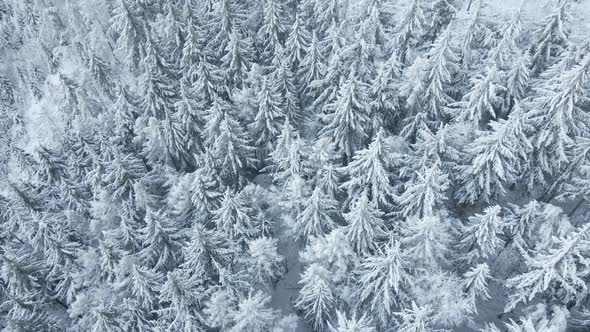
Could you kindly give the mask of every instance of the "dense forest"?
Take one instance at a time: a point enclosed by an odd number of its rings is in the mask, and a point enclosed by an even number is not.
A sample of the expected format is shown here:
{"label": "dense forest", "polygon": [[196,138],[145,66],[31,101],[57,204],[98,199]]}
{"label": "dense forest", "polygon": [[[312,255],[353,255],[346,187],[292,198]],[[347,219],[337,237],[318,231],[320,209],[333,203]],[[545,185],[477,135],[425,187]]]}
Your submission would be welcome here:
{"label": "dense forest", "polygon": [[0,330],[8,332],[81,331],[97,332],[150,331],[286,332],[305,331],[356,332],[431,332],[454,331],[509,332],[590,331],[590,37],[589,0],[341,0],[0,0]]}

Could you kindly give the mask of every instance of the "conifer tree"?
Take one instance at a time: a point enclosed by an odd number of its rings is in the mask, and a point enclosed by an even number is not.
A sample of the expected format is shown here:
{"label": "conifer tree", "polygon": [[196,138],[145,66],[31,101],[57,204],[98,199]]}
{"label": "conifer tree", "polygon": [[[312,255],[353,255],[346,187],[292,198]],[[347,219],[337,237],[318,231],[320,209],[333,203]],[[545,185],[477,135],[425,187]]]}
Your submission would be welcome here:
{"label": "conifer tree", "polygon": [[315,262],[309,266],[305,271],[299,283],[303,285],[295,306],[305,311],[305,317],[310,319],[315,329],[319,330],[323,329],[327,320],[331,317],[335,299],[334,291],[330,281],[329,273],[325,268]]}
{"label": "conifer tree", "polygon": [[298,84],[301,89],[300,93],[305,95],[309,98],[315,98],[314,91],[309,88],[311,83],[315,80],[319,79],[325,72],[324,63],[324,56],[321,54],[319,46],[319,41],[316,33],[313,31],[311,41],[306,50],[305,55],[300,64],[297,74],[297,80]]}
{"label": "conifer tree", "polygon": [[460,167],[459,178],[464,185],[457,194],[461,202],[474,202],[480,199],[487,201],[505,193],[505,185],[510,185],[518,180],[526,166],[522,161],[532,149],[531,145],[525,133],[529,130],[525,122],[524,114],[517,108],[509,117],[507,121],[502,119],[490,123],[492,131],[481,132],[479,137],[471,144],[467,148],[469,163]]}
{"label": "conifer tree", "polygon": [[412,282],[410,276],[406,270],[405,264],[401,255],[399,242],[390,239],[384,246],[379,248],[376,253],[364,259],[361,263],[357,272],[359,276],[358,280],[361,291],[359,299],[364,302],[367,301],[370,311],[374,313],[380,321],[384,324],[388,322],[394,305],[401,299],[405,298],[405,293]]}
{"label": "conifer tree", "polygon": [[433,315],[433,310],[431,306],[427,305],[423,306],[419,306],[414,302],[412,302],[411,309],[404,309],[400,312],[395,314],[399,317],[398,331],[403,332],[426,332],[431,330],[434,328]]}
{"label": "conifer tree", "polygon": [[231,261],[235,253],[235,249],[225,236],[221,231],[208,229],[199,224],[195,224],[192,228],[192,234],[190,240],[183,247],[184,261],[181,266],[184,271],[188,271],[188,274],[203,277],[213,277],[219,273],[214,269],[220,264],[226,264]]}
{"label": "conifer tree", "polygon": [[171,112],[172,101],[176,96],[174,89],[170,79],[167,75],[167,69],[164,60],[157,52],[154,44],[149,37],[145,46],[146,55],[142,61],[142,65],[144,69],[144,73],[142,79],[142,93],[143,99],[141,105],[146,115],[154,117],[157,119],[162,119]]}
{"label": "conifer tree", "polygon": [[339,311],[337,311],[337,324],[335,328],[330,324],[331,331],[336,332],[352,332],[356,331],[371,332],[375,332],[377,331],[373,325],[370,318],[364,313],[359,319],[356,314],[353,314],[351,318],[349,319],[342,313]]}
{"label": "conifer tree", "polygon": [[573,141],[572,137],[583,135],[588,132],[586,114],[582,111],[581,102],[585,100],[583,88],[590,76],[590,56],[586,56],[579,64],[562,73],[556,81],[550,81],[553,87],[549,93],[536,99],[538,106],[531,112],[531,116],[538,129],[537,137],[534,142],[535,153],[541,168],[543,172],[553,173],[569,160],[566,152]]}
{"label": "conifer tree", "polygon": [[257,92],[258,110],[254,121],[251,126],[257,137],[256,140],[256,144],[271,152],[275,140],[280,131],[281,123],[284,118],[280,95],[275,86],[270,83],[268,77],[264,77],[260,86],[260,90]]}
{"label": "conifer tree", "polygon": [[462,67],[468,69],[474,66],[477,59],[474,59],[474,51],[484,46],[485,40],[491,31],[489,29],[484,23],[484,19],[482,13],[482,8],[484,8],[484,2],[481,0],[474,0],[470,7],[474,9],[469,19],[467,28],[465,28],[463,37],[461,43],[461,61]]}
{"label": "conifer tree", "polygon": [[394,43],[395,44],[402,63],[406,61],[408,52],[412,45],[411,43],[416,41],[421,36],[425,19],[421,0],[412,0],[404,10],[398,25],[396,28],[396,35]]}
{"label": "conifer tree", "polygon": [[297,12],[295,16],[295,20],[291,28],[291,30],[285,44],[285,50],[287,62],[290,67],[294,68],[298,68],[299,64],[302,63],[310,42],[311,36],[309,32],[305,26],[301,13]]}
{"label": "conifer tree", "polygon": [[213,3],[212,10],[208,13],[208,27],[207,31],[214,57],[221,56],[226,48],[230,41],[231,35],[234,29],[239,29],[245,18],[245,13],[241,3],[234,0],[224,0]]}
{"label": "conifer tree", "polygon": [[351,211],[345,214],[344,217],[348,225],[346,226],[345,233],[348,240],[356,252],[360,254],[364,254],[374,251],[376,240],[385,235],[383,216],[385,214],[379,210],[374,203],[370,203],[367,196],[364,192],[352,205]]}
{"label": "conifer tree", "polygon": [[501,27],[501,38],[490,51],[488,57],[489,62],[496,65],[500,69],[506,69],[514,54],[519,51],[516,45],[516,40],[521,31],[522,23],[522,16],[524,1],[517,10],[513,14],[509,22],[508,22]]}
{"label": "conifer tree", "polygon": [[497,69],[495,65],[493,65],[487,69],[486,75],[478,75],[472,80],[473,86],[471,90],[464,97],[464,101],[459,103],[462,109],[461,114],[457,117],[462,120],[474,121],[476,123],[484,123],[489,119],[495,119],[502,104],[499,94],[506,89],[498,84]]}
{"label": "conifer tree", "polygon": [[216,172],[213,158],[209,150],[206,150],[202,156],[199,168],[193,173],[192,180],[189,191],[191,195],[190,198],[196,213],[198,215],[205,219],[211,215],[213,211],[219,207],[223,194],[223,187],[219,178]]}
{"label": "conifer tree", "polygon": [[370,105],[371,109],[370,122],[371,136],[378,132],[380,127],[389,128],[393,127],[402,116],[399,98],[399,80],[401,77],[401,64],[396,53],[393,53],[385,63],[381,67],[371,85],[370,90],[370,96],[371,100]]}
{"label": "conifer tree", "polygon": [[427,35],[433,42],[442,33],[453,19],[458,8],[455,0],[434,0],[430,6],[430,10],[427,17],[425,21],[429,22],[428,27]]}
{"label": "conifer tree", "polygon": [[421,218],[425,216],[430,216],[434,215],[435,211],[442,206],[442,204],[446,199],[446,191],[449,187],[449,182],[448,175],[442,172],[440,168],[439,162],[435,162],[432,166],[428,168],[424,167],[417,175],[415,179],[406,184],[406,189],[402,195],[398,198],[399,203],[402,207],[402,215],[407,216],[415,215]]}
{"label": "conifer tree", "polygon": [[168,305],[160,311],[161,317],[163,318],[162,322],[166,322],[166,328],[182,331],[189,331],[203,328],[202,318],[196,310],[197,308],[196,304],[200,302],[203,290],[198,280],[189,277],[180,270],[175,270],[167,273],[166,280],[161,286],[159,301]]}
{"label": "conifer tree", "polygon": [[208,111],[205,117],[206,122],[203,133],[205,144],[211,149],[211,153],[220,168],[222,177],[237,179],[242,171],[244,169],[251,165],[253,161],[252,154],[252,149],[244,132],[242,126],[234,117],[229,105],[224,101],[220,99],[215,99],[212,106]]}
{"label": "conifer tree", "polygon": [[142,307],[148,310],[155,308],[158,301],[158,292],[161,282],[161,277],[158,272],[140,266],[134,265],[131,268],[128,284],[132,294],[139,302]]}
{"label": "conifer tree", "polygon": [[267,295],[261,292],[257,292],[250,295],[239,302],[237,310],[232,316],[232,326],[229,330],[229,332],[245,332],[249,331],[256,332],[260,332],[267,331],[269,326],[271,326],[277,315],[275,310],[268,308],[271,298]]}
{"label": "conifer tree", "polygon": [[466,248],[476,257],[489,258],[503,242],[499,237],[503,232],[504,222],[503,218],[500,216],[501,208],[497,206],[491,206],[485,209],[483,214],[476,214],[469,218],[469,223],[463,231],[464,237],[461,241],[461,245]]}
{"label": "conifer tree", "polygon": [[448,106],[453,100],[451,96],[449,87],[453,73],[456,69],[457,56],[455,54],[450,36],[450,30],[448,27],[445,32],[439,36],[428,53],[428,60],[426,60],[425,67],[420,74],[419,83],[412,90],[407,102],[411,108],[417,109],[417,111],[426,113],[431,120],[437,122],[441,122],[445,120]]}
{"label": "conifer tree", "polygon": [[202,131],[203,123],[203,117],[202,112],[195,100],[194,94],[185,78],[180,80],[180,87],[179,98],[174,104],[176,115],[175,117],[180,124],[180,128],[177,132],[182,133],[182,143],[181,145],[185,147],[186,151],[183,151],[189,156],[184,156],[181,158],[189,161],[194,165],[194,161],[190,156],[203,150],[203,144],[200,136]]}
{"label": "conifer tree", "polygon": [[532,257],[526,257],[525,262],[529,271],[507,280],[507,285],[515,290],[506,306],[505,310],[512,310],[518,303],[531,301],[536,295],[551,288],[554,295],[560,289],[562,300],[565,304],[571,301],[575,301],[576,294],[582,289],[586,289],[586,284],[581,278],[583,272],[578,269],[579,265],[587,265],[588,237],[590,233],[590,225],[586,224],[577,229],[569,235],[558,239],[553,247],[537,253]]}
{"label": "conifer tree", "polygon": [[530,69],[529,71],[530,61],[528,55],[523,55],[515,62],[513,64],[510,70],[508,71],[506,79],[506,100],[509,104],[509,112],[514,104],[524,98],[528,89],[530,81]]}
{"label": "conifer tree", "polygon": [[357,80],[355,73],[352,70],[347,81],[343,84],[338,93],[336,100],[328,106],[330,113],[325,116],[324,121],[327,123],[319,135],[330,138],[335,142],[337,147],[341,152],[345,161],[347,161],[351,159],[355,151],[362,147],[366,138],[365,127],[368,121],[369,107],[367,102],[368,92],[368,88],[367,84]]}
{"label": "conifer tree", "polygon": [[259,31],[259,38],[262,50],[263,50],[263,57],[269,61],[284,43],[286,29],[284,20],[285,16],[285,12],[283,2],[278,0],[265,0],[263,4],[263,16],[262,25]]}
{"label": "conifer tree", "polygon": [[359,196],[363,193],[368,194],[370,200],[375,202],[382,206],[388,206],[393,193],[393,191],[388,170],[392,164],[385,140],[385,133],[381,130],[375,137],[373,141],[367,149],[358,151],[351,162],[342,169],[348,180],[341,185],[348,193],[349,200]]}
{"label": "conifer tree", "polygon": [[297,132],[291,140],[287,138],[289,134],[288,129],[289,124],[286,122],[276,147],[271,154],[271,158],[274,164],[272,168],[274,171],[273,176],[274,180],[281,184],[287,183],[292,176],[306,176],[309,171],[306,160],[306,154],[307,150],[304,145],[304,141],[298,137]]}
{"label": "conifer tree", "polygon": [[145,226],[140,231],[143,248],[141,252],[141,256],[143,260],[148,267],[152,267],[158,270],[165,270],[175,263],[178,258],[178,250],[181,246],[181,236],[176,228],[169,224],[169,221],[164,218],[160,212],[146,211]]}
{"label": "conifer tree", "polygon": [[451,252],[450,244],[453,239],[452,234],[453,229],[449,224],[449,220],[443,220],[443,217],[427,215],[422,218],[408,218],[401,226],[400,232],[403,236],[402,240],[403,252],[404,256],[408,259],[416,263],[417,267],[435,268],[446,265]]}
{"label": "conifer tree", "polygon": [[468,271],[464,274],[465,282],[465,290],[475,305],[476,298],[480,298],[486,300],[490,298],[487,288],[487,282],[490,277],[490,273],[488,265],[486,263],[482,263],[475,266]]}
{"label": "conifer tree", "polygon": [[216,290],[210,297],[206,302],[203,312],[206,316],[207,322],[209,326],[214,327],[218,327],[224,330],[230,324],[231,320],[232,312],[234,309],[234,299],[226,291],[222,290]]}
{"label": "conifer tree", "polygon": [[570,5],[569,1],[559,1],[558,5],[552,13],[546,17],[542,28],[539,32],[538,41],[532,45],[530,50],[532,71],[535,73],[539,73],[551,64],[552,58],[562,49],[566,47],[569,41],[565,27],[566,22],[570,19]]}
{"label": "conifer tree", "polygon": [[302,120],[303,116],[301,109],[301,103],[299,95],[299,91],[292,66],[288,62],[285,58],[283,52],[279,52],[273,61],[274,70],[270,78],[270,85],[278,90],[281,96],[282,104],[282,109],[285,117],[296,123]]}
{"label": "conifer tree", "polygon": [[250,63],[252,60],[252,51],[250,45],[250,40],[236,28],[231,31],[229,41],[226,47],[224,56],[221,59],[221,67],[225,69],[226,72],[224,76],[228,81],[227,83],[229,87],[233,87],[238,89],[242,88],[248,72],[250,68]]}
{"label": "conifer tree", "polygon": [[225,193],[219,209],[215,210],[213,213],[213,221],[216,225],[218,230],[224,233],[232,239],[242,240],[253,235],[255,231],[252,218],[251,219],[252,212],[251,208],[245,204],[241,195],[232,193],[228,188]]}
{"label": "conifer tree", "polygon": [[117,49],[125,53],[125,62],[128,67],[135,69],[138,64],[145,54],[143,43],[146,42],[145,30],[137,16],[137,9],[133,3],[125,0],[117,0],[113,8],[113,15],[110,20],[109,32],[113,35],[116,42]]}
{"label": "conifer tree", "polygon": [[282,273],[283,267],[282,262],[283,258],[277,253],[277,243],[276,239],[265,238],[264,237],[252,240],[248,243],[250,256],[248,260],[249,266],[249,272],[253,275],[254,279],[263,284],[268,284],[274,282]]}
{"label": "conifer tree", "polygon": [[307,238],[311,236],[317,236],[326,234],[336,226],[331,216],[336,212],[337,203],[333,199],[329,197],[317,186],[303,204],[304,208],[298,215],[292,226],[293,228],[293,233],[298,237],[302,237]]}

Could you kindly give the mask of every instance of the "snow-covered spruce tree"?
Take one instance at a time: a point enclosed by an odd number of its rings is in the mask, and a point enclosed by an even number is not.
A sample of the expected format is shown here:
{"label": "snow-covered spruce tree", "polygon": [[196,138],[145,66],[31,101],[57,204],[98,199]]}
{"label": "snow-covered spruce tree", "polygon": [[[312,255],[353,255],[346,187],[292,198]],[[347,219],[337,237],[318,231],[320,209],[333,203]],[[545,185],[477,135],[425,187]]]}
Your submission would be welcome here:
{"label": "snow-covered spruce tree", "polygon": [[251,40],[242,32],[237,28],[234,28],[231,33],[229,41],[226,47],[224,56],[221,59],[221,67],[226,71],[224,76],[227,80],[228,88],[232,88],[241,89],[249,71],[252,58]]}
{"label": "snow-covered spruce tree", "polygon": [[249,267],[249,272],[254,278],[258,282],[262,284],[272,284],[276,279],[282,275],[284,267],[282,263],[283,259],[277,252],[277,240],[263,237],[248,241],[249,252],[250,256],[247,260]]}
{"label": "snow-covered spruce tree", "polygon": [[138,14],[138,10],[134,1],[116,0],[113,6],[113,14],[109,21],[110,24],[109,31],[116,43],[116,49],[124,54],[124,60],[126,65],[132,69],[136,69],[136,66],[145,55],[144,44],[146,40],[144,27]]}
{"label": "snow-covered spruce tree", "polygon": [[462,37],[460,49],[461,49],[461,61],[462,68],[468,69],[473,67],[477,64],[479,59],[476,56],[475,51],[478,51],[486,46],[486,37],[488,37],[491,32],[486,24],[485,19],[482,14],[482,10],[486,5],[484,1],[480,0],[475,0],[471,2],[472,13],[471,13],[469,18],[468,25],[465,29]]}
{"label": "snow-covered spruce tree", "polygon": [[530,59],[526,54],[521,56],[512,64],[510,69],[506,75],[506,92],[505,101],[508,105],[508,110],[504,113],[510,113],[515,104],[523,99],[526,95],[528,91],[530,82]]}
{"label": "snow-covered spruce tree", "polygon": [[218,290],[213,293],[205,303],[205,307],[203,310],[208,325],[215,328],[221,328],[222,330],[226,330],[231,321],[232,312],[235,310],[235,298],[232,298],[230,294],[223,290]]}
{"label": "snow-covered spruce tree", "polygon": [[264,149],[268,151],[272,151],[276,137],[279,134],[281,126],[285,116],[282,109],[281,96],[276,86],[272,85],[268,77],[263,77],[260,89],[257,93],[258,111],[254,121],[251,125],[252,129],[256,136],[256,144]]}
{"label": "snow-covered spruce tree", "polygon": [[385,63],[381,67],[371,85],[370,90],[370,103],[371,110],[369,124],[371,135],[372,137],[381,127],[386,128],[392,128],[402,117],[399,98],[399,81],[401,77],[401,64],[396,53],[393,53]]}
{"label": "snow-covered spruce tree", "polygon": [[405,62],[409,51],[420,38],[423,33],[423,26],[425,22],[423,3],[422,0],[412,0],[407,5],[400,17],[399,22],[395,29],[395,35],[394,45],[400,57],[401,63]]}
{"label": "snow-covered spruce tree", "polygon": [[293,67],[289,63],[282,52],[276,54],[275,58],[273,60],[272,66],[274,69],[270,78],[270,85],[281,95],[282,101],[282,111],[285,117],[296,123],[300,122],[302,120],[303,116],[301,108],[301,103],[299,95],[299,90],[295,76]]}
{"label": "snow-covered spruce tree", "polygon": [[181,138],[182,143],[179,145],[183,146],[187,156],[183,156],[179,159],[187,160],[192,164],[196,163],[191,156],[198,153],[203,149],[202,137],[201,136],[202,128],[204,123],[202,111],[195,99],[194,93],[189,86],[190,84],[184,77],[180,82],[179,99],[173,104],[176,112],[174,118],[180,125],[178,132],[182,134]]}
{"label": "snow-covered spruce tree", "polygon": [[223,186],[214,165],[215,161],[209,149],[207,149],[201,156],[198,161],[199,165],[196,171],[190,174],[192,179],[189,189],[188,189],[192,206],[194,209],[194,216],[199,220],[205,220],[211,215],[213,211],[219,207],[223,194]]}
{"label": "snow-covered spruce tree", "polygon": [[358,80],[353,70],[347,80],[342,86],[335,101],[328,106],[330,112],[324,116],[325,125],[319,134],[323,137],[330,137],[336,144],[337,148],[342,152],[344,162],[349,162],[356,150],[364,146],[366,138],[365,127],[368,121],[369,107],[367,100],[368,96],[368,85]]}
{"label": "snow-covered spruce tree", "polygon": [[359,319],[355,313],[350,319],[346,317],[346,315],[339,311],[337,311],[337,323],[335,327],[328,323],[330,328],[334,332],[352,332],[356,331],[371,332],[375,332],[377,331],[373,325],[370,318],[364,313]]}
{"label": "snow-covered spruce tree", "polygon": [[214,57],[220,57],[226,49],[230,41],[231,36],[234,29],[239,29],[245,19],[246,14],[242,3],[234,0],[221,0],[213,3],[212,10],[205,14],[206,20],[206,35],[209,42],[209,49]]}
{"label": "snow-covered spruce tree", "polygon": [[522,16],[524,5],[523,1],[520,6],[512,15],[511,19],[500,28],[501,32],[501,37],[490,50],[488,56],[487,60],[490,64],[494,64],[501,70],[506,69],[512,61],[515,54],[521,54],[516,42],[522,29]]}
{"label": "snow-covered spruce tree", "polygon": [[459,150],[451,140],[449,136],[452,132],[449,125],[442,125],[433,133],[429,128],[423,128],[417,132],[416,143],[412,145],[416,155],[416,158],[421,158],[421,160],[414,166],[410,168],[414,171],[418,171],[421,169],[415,166],[421,166],[433,161],[435,162],[439,161],[441,162],[440,166],[444,171],[452,176],[454,174],[450,170],[455,166],[461,155]]}
{"label": "snow-covered spruce tree", "polygon": [[166,114],[164,120],[158,120],[154,117],[150,117],[148,122],[143,130],[145,137],[144,147],[143,151],[148,161],[154,164],[162,163],[169,165],[177,170],[185,170],[194,168],[194,163],[187,138],[187,134],[182,126],[180,121],[173,115]]}
{"label": "snow-covered spruce tree", "polygon": [[539,73],[545,69],[559,54],[562,49],[567,47],[569,42],[567,30],[565,25],[570,18],[570,1],[559,1],[558,5],[551,14],[546,17],[543,26],[538,33],[538,41],[532,44],[530,49],[532,72]]}
{"label": "snow-covered spruce tree", "polygon": [[368,2],[366,18],[364,18],[364,22],[363,33],[365,34],[366,42],[372,44],[376,48],[378,53],[381,53],[387,44],[386,40],[392,27],[392,10],[391,6],[387,1],[379,0],[372,0]]}
{"label": "snow-covered spruce tree", "polygon": [[458,176],[463,185],[456,194],[460,201],[472,203],[478,200],[489,201],[504,194],[506,190],[505,186],[516,183],[527,166],[523,161],[532,148],[526,134],[530,127],[526,123],[525,116],[517,105],[515,110],[506,121],[502,119],[490,123],[491,131],[481,131],[479,137],[466,148],[468,163],[464,165],[458,166]]}
{"label": "snow-covered spruce tree", "polygon": [[446,219],[444,214],[441,213],[442,217],[437,216],[427,215],[419,219],[414,217],[408,218],[401,224],[400,233],[403,237],[401,241],[403,249],[403,255],[410,261],[415,262],[415,266],[430,269],[435,269],[442,266],[446,266],[451,255],[451,244],[454,239],[453,235],[455,232],[451,223],[452,219]]}
{"label": "snow-covered spruce tree", "polygon": [[184,257],[184,261],[180,266],[188,275],[195,276],[202,278],[209,278],[218,275],[218,271],[214,270],[220,264],[226,265],[232,260],[237,250],[224,234],[220,231],[213,229],[208,229],[200,224],[195,224],[192,228],[192,234],[190,240],[183,246],[182,250]]}
{"label": "snow-covered spruce tree", "polygon": [[202,302],[203,290],[199,280],[189,276],[181,270],[177,269],[167,273],[166,280],[162,285],[160,291],[159,302],[167,305],[159,311],[161,319],[158,322],[162,328],[184,331],[198,330],[204,328],[203,318],[198,310],[200,305],[194,305]]}
{"label": "snow-covered spruce tree", "polygon": [[279,0],[265,0],[263,3],[263,18],[258,37],[260,46],[259,47],[262,51],[262,61],[268,63],[272,59],[274,55],[284,43],[286,28],[285,18],[287,17],[284,6],[284,2]]}
{"label": "snow-covered spruce tree", "polygon": [[362,255],[372,252],[375,248],[378,239],[384,237],[385,233],[383,217],[384,213],[379,210],[375,203],[370,202],[367,193],[362,193],[351,206],[350,212],[344,214],[344,218],[347,223],[345,230],[346,237],[356,252]]}
{"label": "snow-covered spruce tree", "polygon": [[138,301],[139,305],[147,310],[153,310],[158,302],[158,294],[162,279],[161,274],[156,271],[136,265],[130,267],[130,274],[125,284],[129,289],[131,293]]}
{"label": "snow-covered spruce tree", "polygon": [[322,236],[312,237],[306,246],[304,251],[300,254],[300,260],[307,265],[318,263],[327,269],[330,273],[330,278],[335,285],[342,285],[349,280],[351,272],[355,265],[357,256],[353,250],[342,228],[333,229],[329,234]]}
{"label": "snow-covered spruce tree", "polygon": [[428,306],[419,306],[413,301],[410,309],[404,309],[399,312],[394,313],[398,318],[398,322],[397,327],[399,332],[417,332],[438,331],[433,327],[435,326],[433,316],[434,315],[432,307]]}
{"label": "snow-covered spruce tree", "polygon": [[496,251],[504,242],[500,237],[503,233],[503,229],[505,225],[504,220],[501,215],[501,208],[497,205],[491,206],[485,209],[483,214],[476,214],[469,218],[469,222],[463,231],[463,238],[460,243],[462,247],[467,248],[469,259],[476,258],[481,258],[486,259],[492,256]]}
{"label": "snow-covered spruce tree", "polygon": [[297,82],[300,88],[300,93],[308,98],[315,98],[315,90],[310,89],[310,85],[314,80],[318,80],[325,72],[325,60],[320,51],[319,40],[316,33],[313,31],[311,40],[306,50],[305,55],[299,66],[296,77]]}
{"label": "snow-covered spruce tree", "polygon": [[[447,107],[453,100],[449,93],[453,74],[456,70],[456,63],[458,59],[455,53],[451,38],[451,29],[447,27],[447,30],[439,36],[428,53],[426,61],[419,75],[418,82],[413,82],[414,85],[407,99],[408,106],[413,109],[418,117],[422,112],[427,116],[429,120],[435,123],[445,122],[448,115]],[[408,134],[415,134],[404,127],[404,132],[408,132]]]}
{"label": "snow-covered spruce tree", "polygon": [[510,297],[505,310],[512,310],[520,302],[528,302],[541,293],[562,304],[573,305],[579,301],[578,297],[580,290],[586,289],[586,284],[582,278],[585,273],[583,267],[588,265],[588,241],[590,234],[590,224],[584,224],[567,236],[558,239],[553,247],[538,252],[531,257],[526,257],[525,262],[529,271],[507,280],[507,285],[515,291]]}
{"label": "snow-covered spruce tree", "polygon": [[570,70],[564,72],[555,80],[547,81],[549,91],[545,92],[535,99],[535,105],[530,115],[537,131],[533,141],[535,158],[538,162],[541,171],[553,174],[569,161],[567,154],[568,149],[573,142],[573,137],[585,135],[588,131],[587,124],[587,115],[583,110],[582,104],[587,98],[584,93],[584,89],[590,77],[590,56],[585,56],[578,65],[573,66]]}
{"label": "snow-covered spruce tree", "polygon": [[343,59],[343,51],[339,48],[328,58],[326,67],[325,68],[325,73],[315,80],[310,83],[308,96],[314,97],[314,99],[308,107],[308,113],[312,110],[317,110],[316,112],[308,115],[309,121],[321,119],[322,115],[330,112],[330,105],[336,99],[341,88],[344,83],[346,72],[346,68]]}
{"label": "snow-covered spruce tree", "polygon": [[312,236],[317,236],[327,234],[328,232],[336,227],[333,217],[337,210],[337,202],[325,194],[320,187],[316,187],[311,194],[305,201],[303,205],[303,209],[297,216],[292,226],[292,231],[295,236],[299,238],[303,237],[306,239]]}
{"label": "snow-covered spruce tree", "polygon": [[465,292],[467,293],[475,308],[476,299],[488,300],[490,296],[488,292],[487,285],[488,281],[491,277],[489,267],[486,263],[482,263],[473,267],[468,271],[463,276],[465,280],[464,287]]}
{"label": "snow-covered spruce tree", "polygon": [[342,168],[342,173],[346,176],[347,180],[340,186],[347,191],[349,201],[359,196],[364,193],[369,196],[370,200],[377,203],[383,207],[389,206],[391,198],[394,194],[388,171],[393,162],[391,159],[385,139],[385,133],[382,129],[376,135],[373,141],[368,148],[359,151],[354,155],[353,159],[349,164]]}
{"label": "snow-covered spruce tree", "polygon": [[183,48],[183,32],[181,18],[181,8],[171,1],[167,1],[162,4],[161,8],[165,15],[159,14],[156,20],[157,24],[160,28],[159,34],[161,38],[161,42],[160,43],[163,50],[167,55],[167,59],[176,66],[178,66],[180,59],[180,55]]}
{"label": "snow-covered spruce tree", "polygon": [[215,210],[213,213],[213,220],[218,230],[222,232],[231,239],[239,240],[244,240],[251,236],[255,233],[252,217],[253,212],[251,207],[246,205],[240,193],[236,194],[227,189],[225,193],[219,209]]}
{"label": "snow-covered spruce tree", "polygon": [[221,99],[217,98],[205,116],[205,125],[203,133],[205,144],[211,149],[211,153],[217,164],[220,169],[221,175],[225,180],[229,181],[229,179],[235,180],[234,185],[239,185],[239,177],[243,170],[253,164],[253,150],[243,129],[241,124],[234,116],[230,105]]}
{"label": "snow-covered spruce tree", "polygon": [[281,156],[277,147],[273,152],[273,158],[275,172],[273,175],[274,180],[280,183],[287,183],[291,177],[295,176],[306,177],[309,172],[309,168],[307,164],[306,155],[307,150],[305,147],[305,142],[297,136],[295,137],[285,150],[283,150],[283,155]]}
{"label": "snow-covered spruce tree", "polygon": [[145,265],[152,268],[165,271],[177,263],[179,250],[181,246],[181,235],[176,227],[169,222],[162,212],[150,211],[146,211],[145,225],[140,231],[143,247],[140,252],[140,256]]}
{"label": "snow-covered spruce tree", "polygon": [[495,119],[499,110],[502,105],[502,100],[499,94],[506,89],[498,84],[497,69],[495,65],[491,65],[486,71],[486,75],[479,75],[472,79],[473,86],[471,90],[463,97],[463,101],[456,104],[461,110],[457,118],[462,121],[472,121],[477,124],[483,125],[490,119]]}
{"label": "snow-covered spruce tree", "polygon": [[287,62],[288,66],[296,69],[303,60],[311,40],[311,35],[304,23],[301,12],[296,12],[295,20],[292,26],[288,37],[285,43],[285,49]]}
{"label": "snow-covered spruce tree", "polygon": [[270,326],[272,326],[277,317],[277,311],[268,307],[271,299],[270,296],[258,291],[258,292],[249,294],[246,298],[242,299],[238,304],[237,309],[231,316],[231,327],[227,330],[230,332],[261,332],[268,331]]}
{"label": "snow-covered spruce tree", "polygon": [[171,78],[167,75],[170,69],[164,59],[159,55],[152,37],[148,37],[145,47],[146,54],[142,61],[143,72],[142,83],[142,100],[141,105],[145,115],[154,117],[157,119],[162,119],[169,114],[172,105],[172,101],[176,96]]}
{"label": "snow-covered spruce tree", "polygon": [[443,32],[453,19],[458,9],[458,5],[456,0],[435,0],[430,3],[425,15],[424,25],[426,26],[425,37],[427,37],[434,42],[439,35]]}
{"label": "snow-covered spruce tree", "polygon": [[396,199],[402,207],[402,214],[406,217],[415,215],[421,218],[425,216],[432,216],[443,204],[446,199],[446,192],[449,187],[450,183],[448,175],[442,172],[439,162],[435,162],[431,167],[421,169],[417,174],[413,181],[406,183],[406,189],[400,197]]}
{"label": "snow-covered spruce tree", "polygon": [[307,13],[307,26],[316,30],[319,34],[323,34],[328,28],[332,22],[339,22],[345,19],[343,11],[344,12],[345,8],[339,0],[329,0],[325,1],[313,0],[301,0],[301,8]]}
{"label": "snow-covered spruce tree", "polygon": [[313,326],[316,330],[320,331],[324,328],[326,323],[331,317],[335,302],[334,290],[330,280],[329,271],[317,263],[313,263],[305,270],[299,283],[303,286],[300,292],[296,303],[296,307],[304,311],[306,317],[312,322]]}
{"label": "snow-covered spruce tree", "polygon": [[368,312],[372,312],[383,325],[390,321],[394,306],[401,300],[405,300],[410,290],[412,283],[411,277],[407,270],[406,264],[402,256],[399,243],[392,238],[380,248],[372,255],[364,258],[356,272],[358,276],[357,280],[359,287],[359,301],[366,304]]}
{"label": "snow-covered spruce tree", "polygon": [[350,63],[354,72],[356,73],[356,77],[359,81],[369,83],[374,79],[375,73],[375,61],[373,60],[378,54],[374,42],[371,41],[370,26],[371,22],[365,20],[361,22],[355,35],[355,42],[346,47],[342,51],[343,60],[347,63]]}

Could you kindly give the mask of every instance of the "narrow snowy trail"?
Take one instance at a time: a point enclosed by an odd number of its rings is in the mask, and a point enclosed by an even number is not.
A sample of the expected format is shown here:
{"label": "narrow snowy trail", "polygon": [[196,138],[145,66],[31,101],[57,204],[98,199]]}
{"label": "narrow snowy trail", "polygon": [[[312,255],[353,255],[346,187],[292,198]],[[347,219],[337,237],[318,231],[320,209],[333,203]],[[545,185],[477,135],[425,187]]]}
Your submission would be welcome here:
{"label": "narrow snowy trail", "polygon": [[[272,307],[281,310],[282,314],[296,314],[294,306],[300,287],[298,283],[300,276],[303,271],[302,266],[299,260],[299,243],[293,241],[287,234],[288,230],[281,208],[276,204],[271,206],[268,217],[272,219],[274,233],[278,239],[278,252],[285,260],[285,265],[287,269],[287,273],[277,282],[272,290]],[[269,175],[261,174],[256,177],[254,182],[267,190],[272,197],[276,197],[276,187],[272,184],[272,180]],[[311,331],[309,324],[300,316],[297,332],[306,332]]]}

